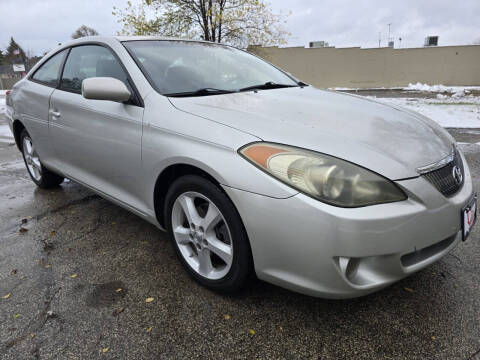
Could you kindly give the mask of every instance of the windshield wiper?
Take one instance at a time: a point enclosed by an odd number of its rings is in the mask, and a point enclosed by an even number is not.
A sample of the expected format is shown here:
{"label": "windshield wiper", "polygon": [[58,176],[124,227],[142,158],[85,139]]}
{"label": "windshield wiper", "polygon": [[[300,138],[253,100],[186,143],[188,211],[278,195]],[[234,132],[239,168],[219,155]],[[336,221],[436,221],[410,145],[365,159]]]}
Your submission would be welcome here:
{"label": "windshield wiper", "polygon": [[194,91],[179,92],[175,93],[170,93],[164,94],[165,96],[172,97],[183,97],[202,96],[224,94],[233,93],[237,91],[231,90],[220,89],[212,88],[202,88]]}
{"label": "windshield wiper", "polygon": [[198,89],[194,91],[190,91],[171,93],[164,94],[165,96],[172,97],[185,97],[204,96],[213,95],[226,94],[238,92],[242,92],[250,90],[254,90],[258,89],[261,90],[282,88],[295,87],[302,87],[307,85],[303,83],[299,83],[295,85],[291,84],[278,84],[270,81],[263,84],[254,85],[242,88],[238,90],[231,90],[212,88],[204,88]]}
{"label": "windshield wiper", "polygon": [[270,81],[263,84],[254,85],[246,87],[239,89],[240,92],[244,91],[253,90],[260,89],[258,90],[273,89],[282,88],[293,87],[297,87],[301,85],[283,84],[278,84]]}

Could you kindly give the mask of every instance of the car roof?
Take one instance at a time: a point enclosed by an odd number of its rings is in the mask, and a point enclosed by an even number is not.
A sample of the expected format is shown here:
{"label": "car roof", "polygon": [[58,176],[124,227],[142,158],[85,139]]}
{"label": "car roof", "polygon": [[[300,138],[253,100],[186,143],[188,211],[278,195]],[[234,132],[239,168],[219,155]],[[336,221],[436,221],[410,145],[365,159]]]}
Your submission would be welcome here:
{"label": "car roof", "polygon": [[226,45],[208,41],[191,39],[187,39],[175,37],[149,36],[104,36],[100,35],[98,36],[89,36],[71,40],[63,43],[59,43],[56,47],[49,51],[42,59],[30,69],[29,74],[32,73],[52,56],[60,51],[69,47],[86,43],[103,43],[107,45],[114,46],[122,42],[131,41],[168,41],[182,41],[196,43],[205,43],[217,45],[228,46]]}
{"label": "car roof", "polygon": [[173,40],[178,41],[197,42],[212,43],[212,42],[201,40],[192,39],[188,39],[176,37],[153,36],[114,36],[114,38],[121,42],[128,41],[132,41],[153,40]]}
{"label": "car roof", "polygon": [[122,36],[90,36],[84,37],[66,42],[61,46],[70,46],[74,44],[79,44],[85,42],[101,42],[110,43],[113,41],[123,42],[130,41],[174,41],[197,42],[213,44],[219,44],[217,43],[201,40],[180,38],[178,37],[150,36]]}

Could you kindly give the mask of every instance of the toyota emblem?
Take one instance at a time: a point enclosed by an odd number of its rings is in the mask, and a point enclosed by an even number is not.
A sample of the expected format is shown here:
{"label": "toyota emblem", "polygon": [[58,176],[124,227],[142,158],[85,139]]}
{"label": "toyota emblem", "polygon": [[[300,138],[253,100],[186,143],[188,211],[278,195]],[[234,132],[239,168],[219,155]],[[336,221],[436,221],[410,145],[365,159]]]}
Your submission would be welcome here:
{"label": "toyota emblem", "polygon": [[459,167],[455,165],[453,168],[452,172],[454,180],[458,186],[459,185],[461,184],[463,180],[463,176],[461,171]]}

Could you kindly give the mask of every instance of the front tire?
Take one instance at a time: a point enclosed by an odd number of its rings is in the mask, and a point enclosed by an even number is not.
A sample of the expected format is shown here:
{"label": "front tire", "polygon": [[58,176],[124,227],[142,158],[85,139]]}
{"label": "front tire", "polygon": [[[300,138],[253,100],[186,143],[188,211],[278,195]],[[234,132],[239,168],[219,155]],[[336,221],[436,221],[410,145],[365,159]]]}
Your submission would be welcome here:
{"label": "front tire", "polygon": [[22,152],[23,158],[29,174],[34,183],[41,188],[52,188],[57,186],[61,184],[64,180],[64,178],[54,173],[48,169],[41,163],[40,159],[36,150],[32,139],[28,133],[24,128],[21,133],[20,138],[22,146]]}
{"label": "front tire", "polygon": [[194,175],[186,175],[176,180],[169,189],[166,197],[165,208],[165,223],[170,234],[177,254],[180,260],[190,275],[202,285],[212,290],[226,292],[234,292],[240,290],[245,284],[251,269],[251,254],[248,238],[239,215],[233,204],[223,191],[214,184],[202,177]]}

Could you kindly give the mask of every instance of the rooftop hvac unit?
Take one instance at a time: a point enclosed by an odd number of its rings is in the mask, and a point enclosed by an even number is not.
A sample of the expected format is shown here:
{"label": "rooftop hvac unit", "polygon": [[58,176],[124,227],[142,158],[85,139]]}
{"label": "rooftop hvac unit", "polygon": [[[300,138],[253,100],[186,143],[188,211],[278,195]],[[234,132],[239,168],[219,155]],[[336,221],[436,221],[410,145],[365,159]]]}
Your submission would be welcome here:
{"label": "rooftop hvac unit", "polygon": [[433,46],[438,46],[438,36],[427,36],[425,39],[424,47]]}
{"label": "rooftop hvac unit", "polygon": [[328,42],[322,41],[315,41],[313,42],[309,42],[309,47],[312,48],[320,48],[327,47],[329,46]]}

